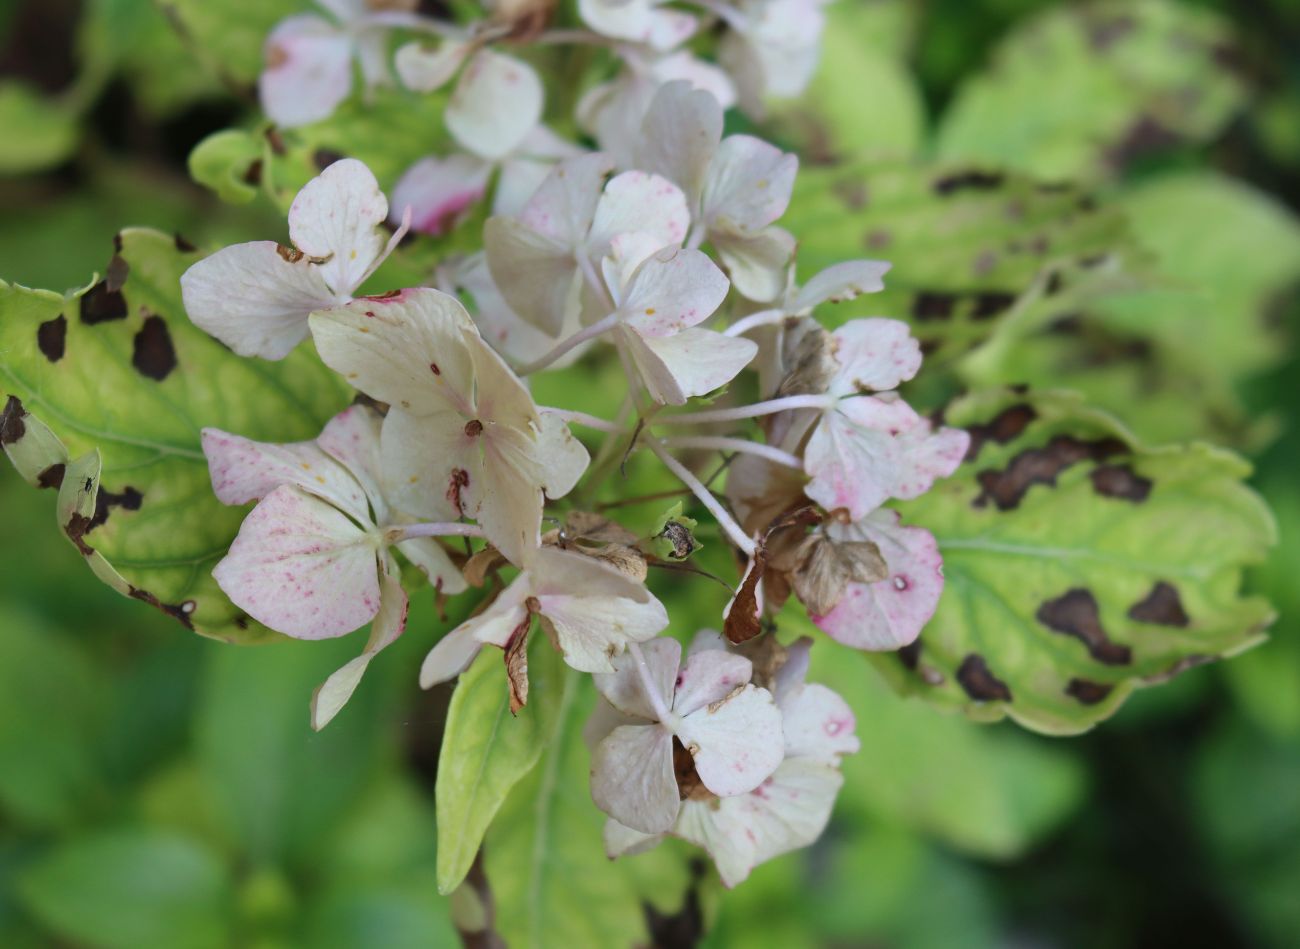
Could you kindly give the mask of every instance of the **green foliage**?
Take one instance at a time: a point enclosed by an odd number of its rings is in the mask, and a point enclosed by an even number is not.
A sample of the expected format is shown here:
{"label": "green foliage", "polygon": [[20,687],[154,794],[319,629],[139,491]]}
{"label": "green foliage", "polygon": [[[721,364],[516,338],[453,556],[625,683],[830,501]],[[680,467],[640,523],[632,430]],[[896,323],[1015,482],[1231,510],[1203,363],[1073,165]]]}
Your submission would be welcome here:
{"label": "green foliage", "polygon": [[1080,733],[1113,712],[1135,686],[1158,682],[1209,658],[1232,655],[1258,643],[1273,614],[1268,602],[1239,594],[1242,568],[1261,559],[1275,539],[1275,524],[1259,497],[1240,483],[1250,467],[1227,452],[1203,446],[1145,449],[1112,419],[1063,394],[1024,395],[991,391],[951,405],[946,421],[971,431],[973,448],[958,473],[921,498],[899,506],[905,522],[925,525],[938,537],[947,581],[938,611],[923,633],[920,648],[874,659],[896,688],[989,722],[1007,714],[1022,725],[1051,734]]}
{"label": "green foliage", "polygon": [[516,716],[509,711],[510,693],[500,650],[486,648],[458,681],[448,712],[440,756],[436,794],[439,831],[438,890],[445,895],[461,884],[476,856],[485,832],[513,787],[533,769],[555,733],[565,690],[566,666],[544,635],[534,635],[529,647],[529,700]]}
{"label": "green foliage", "polygon": [[262,67],[264,40],[277,23],[291,15],[310,12],[322,15],[320,10],[304,0],[223,0],[219,3],[206,0],[156,0],[165,15],[171,19],[189,47],[205,67],[212,70],[236,87],[252,88]]}
{"label": "green foliage", "polygon": [[331,414],[346,405],[347,389],[306,349],[277,364],[240,359],[188,322],[180,300],[179,276],[200,255],[180,248],[172,238],[152,231],[127,230],[103,280],[66,296],[6,284],[0,285],[0,373],[6,395],[15,397],[33,417],[46,420],[74,457],[95,449],[103,456],[103,475],[95,517],[83,541],[108,560],[134,589],[131,595],[158,606],[201,633],[235,642],[265,639],[269,633],[231,605],[209,575],[238,529],[244,510],[223,507],[213,496],[199,439],[201,427],[212,426],[263,440],[286,441],[313,437]]}
{"label": "green foliage", "polygon": [[0,81],[0,134],[0,175],[10,175],[41,170],[59,164],[73,151],[77,141],[77,116],[65,107],[42,97],[39,93],[18,81]]}
{"label": "green foliage", "polygon": [[1050,180],[1116,175],[1137,159],[1182,144],[1199,144],[1215,136],[1243,104],[1247,89],[1231,63],[1234,53],[1225,23],[1215,15],[1163,0],[1060,6],[1018,27],[997,50],[992,68],[966,79],[938,130],[939,157],[1027,171]]}

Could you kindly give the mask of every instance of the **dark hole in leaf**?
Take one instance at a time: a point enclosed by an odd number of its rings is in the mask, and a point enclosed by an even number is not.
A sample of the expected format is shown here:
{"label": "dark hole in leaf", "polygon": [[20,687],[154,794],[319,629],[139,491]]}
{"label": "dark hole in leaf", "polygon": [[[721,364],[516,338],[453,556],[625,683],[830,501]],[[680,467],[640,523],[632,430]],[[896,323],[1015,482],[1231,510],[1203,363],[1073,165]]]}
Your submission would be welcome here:
{"label": "dark hole in leaf", "polygon": [[141,328],[134,337],[132,364],[141,374],[160,382],[167,377],[177,365],[177,357],[166,322],[158,315],[150,315],[145,320]]}
{"label": "dark hole in leaf", "polygon": [[1113,690],[1113,686],[1072,677],[1064,690],[1066,694],[1076,699],[1081,703],[1087,705],[1097,704],[1106,698]]}
{"label": "dark hole in leaf", "polygon": [[101,280],[84,293],[80,301],[80,318],[83,323],[90,325],[126,318],[128,312],[125,298],[118,290],[110,289],[107,280]]}
{"label": "dark hole in leaf", "polygon": [[313,154],[313,162],[320,171],[324,171],[328,167],[336,162],[341,160],[345,157],[343,154],[333,150],[322,148],[317,148]]}
{"label": "dark hole in leaf", "polygon": [[49,488],[59,488],[63,483],[66,467],[64,463],[56,463],[48,467],[38,474],[37,479],[37,486],[42,489]]}
{"label": "dark hole in leaf", "polygon": [[1093,594],[1085,589],[1075,587],[1056,599],[1043,602],[1036,614],[1037,620],[1053,631],[1077,638],[1084,643],[1093,659],[1107,665],[1124,665],[1131,662],[1131,650],[1128,646],[1116,643],[1109,639],[1101,624],[1098,604]]}
{"label": "dark hole in leaf", "polygon": [[1108,457],[1129,451],[1124,443],[1114,438],[1106,438],[1094,441],[1083,441],[1069,436],[1059,435],[1052,438],[1046,447],[1026,450],[1015,456],[1004,470],[984,470],[976,477],[983,491],[973,502],[974,507],[985,507],[991,499],[999,510],[1009,510],[1017,507],[1029,489],[1036,484],[1054,486],[1058,475],[1064,470],[1081,461],[1089,459],[1100,461]]}
{"label": "dark hole in leaf", "polygon": [[0,415],[0,445],[14,444],[25,435],[26,427],[23,419],[27,414],[20,399],[10,394]]}
{"label": "dark hole in leaf", "polygon": [[921,641],[919,637],[911,643],[895,651],[904,666],[910,670],[915,671],[918,667],[921,648]]}
{"label": "dark hole in leaf", "polygon": [[956,677],[959,683],[969,696],[978,701],[1012,701],[1012,693],[1008,686],[992,673],[983,657],[973,653],[966,656],[957,670]]}
{"label": "dark hole in leaf", "polygon": [[148,604],[177,620],[190,630],[194,629],[192,615],[196,606],[193,600],[187,600],[179,604],[171,604],[163,603],[156,595],[131,585],[129,592],[131,597]]}
{"label": "dark hole in leaf", "polygon": [[952,317],[957,299],[955,295],[948,293],[921,291],[914,299],[911,310],[911,314],[916,320],[921,321],[948,319]]}
{"label": "dark hole in leaf", "polygon": [[177,231],[174,235],[174,245],[179,252],[186,253],[191,253],[197,251],[197,246],[187,239]]}
{"label": "dark hole in leaf", "polygon": [[936,193],[943,196],[947,196],[962,190],[991,190],[1001,186],[1004,180],[1003,174],[996,172],[989,172],[976,169],[969,169],[953,173],[937,179],[934,183],[933,188]]}
{"label": "dark hole in leaf", "polygon": [[1093,470],[1089,476],[1098,495],[1140,503],[1149,496],[1152,486],[1152,480],[1137,475],[1128,465],[1102,465]]}
{"label": "dark hole in leaf", "polygon": [[1158,581],[1146,597],[1134,604],[1127,613],[1129,617],[1140,622],[1176,627],[1187,627],[1191,620],[1183,608],[1177,588],[1165,581]]}
{"label": "dark hole in leaf", "polygon": [[976,294],[973,309],[971,313],[972,318],[978,320],[990,319],[1004,312],[1014,304],[1016,298],[1014,294],[998,291],[988,291]]}
{"label": "dark hole in leaf", "polygon": [[44,356],[51,362],[57,362],[64,356],[66,349],[67,319],[62,313],[55,318],[38,325],[37,334],[38,347]]}
{"label": "dark hole in leaf", "polygon": [[96,499],[95,511],[86,528],[87,533],[102,525],[107,521],[113,507],[119,507],[123,509],[132,511],[139,510],[142,505],[143,497],[142,493],[133,487],[127,486],[119,493],[108,491],[100,485]]}

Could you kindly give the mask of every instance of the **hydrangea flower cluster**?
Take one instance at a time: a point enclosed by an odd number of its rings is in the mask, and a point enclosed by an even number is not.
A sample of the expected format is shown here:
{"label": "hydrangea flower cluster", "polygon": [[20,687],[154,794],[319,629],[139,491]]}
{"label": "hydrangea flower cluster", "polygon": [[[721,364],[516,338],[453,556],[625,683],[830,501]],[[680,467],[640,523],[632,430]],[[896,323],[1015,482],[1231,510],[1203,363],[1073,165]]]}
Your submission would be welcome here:
{"label": "hydrangea flower cluster", "polygon": [[[932,425],[897,392],[921,367],[921,350],[903,322],[855,318],[828,332],[813,318],[818,306],[881,290],[888,263],[849,260],[795,284],[796,239],[782,227],[799,161],[752,135],[722,136],[725,107],[759,108],[767,95],[797,92],[811,72],[821,20],[816,0],[699,3],[693,12],[650,0],[580,0],[583,31],[545,31],[547,7],[503,8],[479,24],[452,26],[386,2],[320,0],[328,16],[292,17],[270,35],[261,92],[269,116],[286,126],[327,116],[350,92],[355,62],[367,84],[398,80],[420,92],[451,86],[444,117],[458,151],[421,160],[395,183],[391,203],[364,163],[341,158],[303,188],[288,212],[291,247],[265,240],[226,248],[195,264],[181,280],[190,319],[243,356],[280,360],[310,336],[318,355],[359,393],[314,441],[276,446],[209,429],[202,439],[217,497],[233,506],[256,502],[214,577],[235,604],[268,627],[300,640],[339,637],[370,623],[365,650],[317,689],[312,724],[323,728],[345,705],[373,657],[404,632],[412,578],[420,576],[441,596],[476,595],[474,615],[433,645],[418,675],[423,688],[457,677],[487,645],[502,650],[512,711],[527,705],[529,634],[539,627],[571,668],[590,674],[601,700],[588,728],[592,799],[609,817],[605,838],[610,857],[646,848],[670,833],[706,848],[731,886],[759,862],[814,840],[824,827],[840,783],[839,758],[857,749],[852,712],[830,689],[806,682],[810,639],[782,646],[768,620],[792,594],[830,637],[855,649],[892,650],[912,642],[935,609],[943,581],[935,539],[882,504],[919,495],[956,468],[968,448],[965,433]],[[589,499],[629,454],[649,452],[712,517],[739,565],[730,604],[684,654],[668,611],[647,582],[648,568],[690,553],[689,528],[675,521],[684,547],[664,558],[660,541],[564,500],[572,492]],[[599,42],[617,51],[622,70],[577,105],[586,143],[568,143],[543,125],[543,84],[529,63],[500,49],[519,40]],[[443,261],[421,286],[361,295],[361,288],[408,233],[438,236],[463,224],[466,209],[492,195],[479,253]],[[615,418],[536,403],[528,379],[551,368],[617,358],[627,387]],[[695,58],[682,45],[706,24],[720,28],[719,67]],[[416,29],[439,41],[404,44],[389,63],[390,34]],[[716,492],[695,470],[727,459],[726,487]],[[595,433],[595,457],[571,429]]]}

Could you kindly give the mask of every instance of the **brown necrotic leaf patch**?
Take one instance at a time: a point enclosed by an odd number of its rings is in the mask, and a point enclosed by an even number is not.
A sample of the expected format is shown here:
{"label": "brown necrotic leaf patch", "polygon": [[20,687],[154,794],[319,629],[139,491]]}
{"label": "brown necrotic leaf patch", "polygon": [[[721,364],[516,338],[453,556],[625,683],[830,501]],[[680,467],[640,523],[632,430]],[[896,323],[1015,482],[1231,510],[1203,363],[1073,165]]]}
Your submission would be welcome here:
{"label": "brown necrotic leaf patch", "polygon": [[1076,699],[1082,704],[1091,705],[1101,702],[1113,691],[1113,686],[1078,678],[1071,678],[1064,691],[1068,695]]}
{"label": "brown necrotic leaf patch", "polygon": [[911,310],[912,317],[920,322],[948,319],[952,317],[958,300],[955,294],[923,291],[916,295]]}
{"label": "brown necrotic leaf patch", "polygon": [[129,591],[129,595],[133,598],[148,604],[177,620],[190,630],[194,629],[192,615],[196,607],[194,600],[186,600],[179,604],[170,604],[164,603],[155,595],[145,590],[132,586]]}
{"label": "brown necrotic leaf patch", "polygon": [[89,521],[86,528],[86,533],[105,523],[114,507],[132,511],[139,510],[142,505],[143,497],[142,493],[135,488],[128,485],[121,492],[117,493],[105,490],[101,485],[98,491],[94,515]]}
{"label": "brown necrotic leaf patch", "polygon": [[1008,443],[1021,435],[1030,423],[1038,417],[1032,406],[1026,403],[1019,403],[1005,409],[987,423],[969,426],[967,430],[970,438],[966,461],[976,460],[986,440],[1002,444]]}
{"label": "brown necrotic leaf patch", "polygon": [[942,196],[948,196],[963,190],[983,191],[996,189],[1004,183],[1004,176],[999,172],[993,172],[976,169],[967,169],[948,174],[934,181],[933,188],[936,193]]}
{"label": "brown necrotic leaf patch", "polygon": [[965,657],[956,672],[957,681],[971,698],[980,701],[1012,701],[1012,693],[1007,684],[995,676],[982,656],[972,653]]}
{"label": "brown necrotic leaf patch", "polygon": [[1099,461],[1129,451],[1121,440],[1110,438],[1088,441],[1058,434],[1043,448],[1028,449],[1015,456],[1004,470],[991,469],[980,472],[977,477],[982,490],[973,503],[975,507],[985,507],[991,501],[1002,511],[1015,509],[1034,484],[1054,486],[1060,473],[1071,466],[1085,460]]}
{"label": "brown necrotic leaf patch", "polygon": [[1127,613],[1130,618],[1141,622],[1176,627],[1187,627],[1191,620],[1183,608],[1177,588],[1165,581],[1158,581],[1146,597],[1134,604]]}
{"label": "brown necrotic leaf patch", "polygon": [[[106,277],[90,288],[80,299],[80,318],[83,323],[90,325],[127,318],[128,312],[126,300],[120,290],[121,282],[114,284]],[[110,274],[114,271],[110,264]],[[116,256],[113,260],[121,260]]]}
{"label": "brown necrotic leaf patch", "polygon": [[46,468],[37,475],[37,486],[42,489],[49,488],[60,488],[63,482],[66,469],[65,463],[56,463]]}
{"label": "brown necrotic leaf patch", "polygon": [[7,445],[14,444],[26,434],[26,426],[23,420],[27,414],[20,399],[10,394],[3,409],[0,413],[0,445]]}
{"label": "brown necrotic leaf patch", "polygon": [[157,381],[163,381],[177,366],[177,357],[166,322],[158,315],[149,315],[145,320],[140,330],[134,335],[132,363],[135,369],[143,375]]}
{"label": "brown necrotic leaf patch", "polygon": [[66,318],[62,313],[53,319],[42,323],[37,327],[37,339],[38,347],[43,355],[51,362],[57,362],[63,358],[66,348],[67,322]]}
{"label": "brown necrotic leaf patch", "polygon": [[1101,465],[1091,472],[1090,477],[1095,490],[1099,494],[1107,497],[1131,501],[1137,503],[1144,501],[1149,496],[1152,486],[1152,481],[1136,474],[1129,465]]}
{"label": "brown necrotic leaf patch", "polygon": [[1112,642],[1101,624],[1097,600],[1090,590],[1075,587],[1056,599],[1045,601],[1035,614],[1038,621],[1053,631],[1079,639],[1084,643],[1093,659],[1107,665],[1124,665],[1131,662],[1131,650],[1128,646]]}

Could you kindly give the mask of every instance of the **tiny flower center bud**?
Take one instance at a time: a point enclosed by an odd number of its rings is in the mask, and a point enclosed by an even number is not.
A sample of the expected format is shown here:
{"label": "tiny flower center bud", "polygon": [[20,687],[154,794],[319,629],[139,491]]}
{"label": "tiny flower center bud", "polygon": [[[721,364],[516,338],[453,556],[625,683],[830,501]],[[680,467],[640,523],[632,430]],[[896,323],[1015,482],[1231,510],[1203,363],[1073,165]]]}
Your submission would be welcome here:
{"label": "tiny flower center bud", "polygon": [[474,419],[466,423],[464,430],[465,435],[471,438],[477,437],[483,432],[483,425],[480,420]]}
{"label": "tiny flower center bud", "polygon": [[525,601],[525,606],[530,615],[540,613],[541,607],[540,600],[535,596],[529,596]]}

